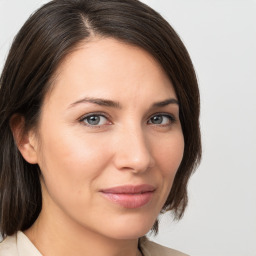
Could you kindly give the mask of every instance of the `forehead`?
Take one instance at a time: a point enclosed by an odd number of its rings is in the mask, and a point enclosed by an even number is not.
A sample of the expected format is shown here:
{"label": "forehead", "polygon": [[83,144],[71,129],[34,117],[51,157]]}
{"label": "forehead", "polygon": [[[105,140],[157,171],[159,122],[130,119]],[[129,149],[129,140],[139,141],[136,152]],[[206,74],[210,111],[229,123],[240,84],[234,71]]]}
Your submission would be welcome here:
{"label": "forehead", "polygon": [[58,95],[59,99],[63,98],[71,101],[82,96],[87,97],[116,98],[120,100],[125,99],[133,99],[141,97],[159,97],[159,101],[165,98],[176,96],[170,80],[159,63],[147,52],[141,48],[110,38],[101,39],[95,38],[90,41],[82,43],[72,52],[66,57],[57,70],[52,91],[50,95]]}

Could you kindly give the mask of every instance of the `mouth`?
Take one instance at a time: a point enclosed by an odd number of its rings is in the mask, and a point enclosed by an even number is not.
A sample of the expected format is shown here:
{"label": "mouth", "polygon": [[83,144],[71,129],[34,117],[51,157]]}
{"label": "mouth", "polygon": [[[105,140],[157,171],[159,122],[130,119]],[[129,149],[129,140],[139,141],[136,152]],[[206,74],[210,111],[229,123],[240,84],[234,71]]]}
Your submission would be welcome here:
{"label": "mouth", "polygon": [[151,201],[153,195],[156,189],[154,186],[146,184],[141,184],[143,185],[136,185],[138,186],[131,185],[121,186],[110,188],[104,189],[100,191],[105,198],[112,202],[121,206],[125,208],[131,208],[129,209],[139,208],[147,204]]}

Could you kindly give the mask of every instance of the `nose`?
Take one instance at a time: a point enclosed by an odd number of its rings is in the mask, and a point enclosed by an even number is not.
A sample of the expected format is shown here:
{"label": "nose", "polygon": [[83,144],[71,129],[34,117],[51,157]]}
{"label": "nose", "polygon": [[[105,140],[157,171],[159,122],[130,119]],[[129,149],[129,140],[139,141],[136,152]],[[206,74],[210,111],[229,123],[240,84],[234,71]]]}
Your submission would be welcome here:
{"label": "nose", "polygon": [[120,131],[120,132],[116,139],[115,154],[114,161],[115,167],[119,170],[129,170],[135,173],[139,173],[144,172],[153,167],[155,163],[151,151],[150,143],[146,136],[141,128],[135,129],[127,129]]}

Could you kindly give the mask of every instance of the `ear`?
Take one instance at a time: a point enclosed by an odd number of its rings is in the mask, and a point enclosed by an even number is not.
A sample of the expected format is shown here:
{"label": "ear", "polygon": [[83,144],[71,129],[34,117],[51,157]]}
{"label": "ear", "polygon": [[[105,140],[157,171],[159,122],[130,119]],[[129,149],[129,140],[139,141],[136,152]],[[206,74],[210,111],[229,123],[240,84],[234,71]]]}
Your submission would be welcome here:
{"label": "ear", "polygon": [[31,130],[32,131],[26,131],[24,130],[25,124],[25,120],[23,116],[18,114],[14,114],[11,118],[9,123],[13,134],[14,139],[19,150],[25,160],[29,163],[34,164],[38,163],[37,154],[37,142],[35,134],[36,133]]}

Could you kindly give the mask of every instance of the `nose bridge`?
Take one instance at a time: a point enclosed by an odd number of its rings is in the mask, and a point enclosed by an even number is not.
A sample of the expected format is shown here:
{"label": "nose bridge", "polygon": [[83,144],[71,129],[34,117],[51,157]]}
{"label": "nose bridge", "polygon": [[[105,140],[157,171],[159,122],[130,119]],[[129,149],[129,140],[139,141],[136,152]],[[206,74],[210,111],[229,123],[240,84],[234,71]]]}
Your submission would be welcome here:
{"label": "nose bridge", "polygon": [[153,160],[150,148],[150,144],[144,131],[142,126],[138,124],[131,124],[120,130],[118,144],[115,161],[118,169],[129,169],[135,172],[141,172],[146,170],[153,165]]}

